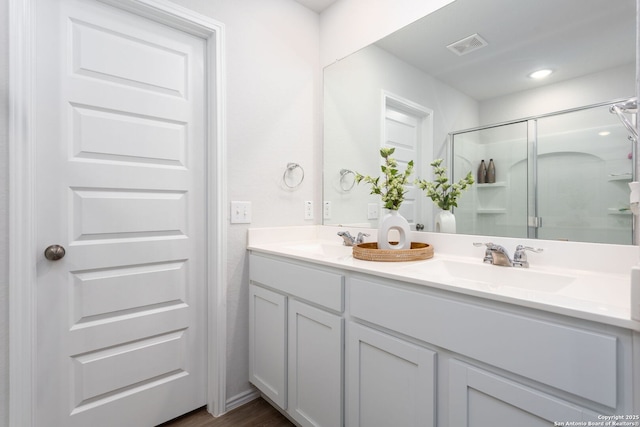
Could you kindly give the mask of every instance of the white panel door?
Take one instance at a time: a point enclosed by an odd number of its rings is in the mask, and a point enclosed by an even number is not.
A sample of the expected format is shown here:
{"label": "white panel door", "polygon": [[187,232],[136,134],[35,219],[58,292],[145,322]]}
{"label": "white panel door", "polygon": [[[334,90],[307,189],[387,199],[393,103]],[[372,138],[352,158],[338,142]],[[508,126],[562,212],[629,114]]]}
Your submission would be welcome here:
{"label": "white panel door", "polygon": [[93,0],[39,0],[37,4],[36,91],[36,194],[38,251],[56,243],[67,249],[65,257],[54,262],[41,257],[37,267],[36,382],[37,426],[152,426],[206,404],[206,287],[205,166],[204,40]]}
{"label": "white panel door", "polygon": [[[393,157],[397,160],[399,169],[404,172],[409,161],[414,160],[417,169],[421,163],[420,132],[421,118],[387,105],[385,115],[385,142],[384,146],[396,148]],[[415,178],[415,174],[410,177],[410,182],[406,187],[408,191],[405,196],[405,199],[400,208],[400,212],[407,220],[413,228],[419,217],[418,211],[420,203],[420,199],[421,195],[418,188],[413,183]]]}

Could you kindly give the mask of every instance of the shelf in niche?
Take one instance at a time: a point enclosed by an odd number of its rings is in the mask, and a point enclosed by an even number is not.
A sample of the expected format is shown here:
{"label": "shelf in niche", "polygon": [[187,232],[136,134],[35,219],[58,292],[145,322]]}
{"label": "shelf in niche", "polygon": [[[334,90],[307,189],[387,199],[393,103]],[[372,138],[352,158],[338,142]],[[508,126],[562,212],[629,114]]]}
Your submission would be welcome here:
{"label": "shelf in niche", "polygon": [[629,210],[622,210],[615,208],[608,208],[608,214],[611,215],[618,215],[627,216],[632,215],[632,212]]}
{"label": "shelf in niche", "polygon": [[503,208],[492,208],[494,209],[488,208],[481,208],[476,210],[477,215],[478,214],[505,214],[507,209]]}
{"label": "shelf in niche", "polygon": [[476,184],[478,188],[506,187],[506,182],[502,181],[498,181],[500,182],[490,183],[478,183]]}
{"label": "shelf in niche", "polygon": [[608,178],[608,181],[631,181],[632,177],[632,173],[622,173],[620,174],[609,174]]}

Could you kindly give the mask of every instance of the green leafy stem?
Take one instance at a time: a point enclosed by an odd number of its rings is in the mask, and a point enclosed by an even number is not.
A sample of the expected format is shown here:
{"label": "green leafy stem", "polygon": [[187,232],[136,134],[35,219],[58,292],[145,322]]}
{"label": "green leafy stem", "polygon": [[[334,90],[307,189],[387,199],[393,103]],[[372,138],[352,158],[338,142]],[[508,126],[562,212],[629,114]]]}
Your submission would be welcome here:
{"label": "green leafy stem", "polygon": [[475,182],[470,170],[464,179],[462,179],[456,183],[450,184],[446,174],[446,168],[441,166],[443,159],[436,159],[430,164],[434,169],[435,180],[431,182],[424,180],[415,180],[418,187],[425,191],[427,197],[431,198],[434,203],[443,210],[449,210],[453,207],[457,207],[457,201],[463,191]]}
{"label": "green leafy stem", "polygon": [[380,155],[384,160],[384,164],[380,166],[384,176],[384,181],[380,183],[380,176],[374,178],[370,176],[365,176],[356,172],[355,180],[358,184],[362,181],[371,184],[371,194],[380,195],[385,208],[392,210],[398,210],[403,202],[407,191],[404,186],[409,182],[409,177],[413,171],[414,164],[413,160],[409,161],[404,172],[400,172],[398,168],[397,161],[390,156],[395,152],[395,148],[385,148],[380,148]]}

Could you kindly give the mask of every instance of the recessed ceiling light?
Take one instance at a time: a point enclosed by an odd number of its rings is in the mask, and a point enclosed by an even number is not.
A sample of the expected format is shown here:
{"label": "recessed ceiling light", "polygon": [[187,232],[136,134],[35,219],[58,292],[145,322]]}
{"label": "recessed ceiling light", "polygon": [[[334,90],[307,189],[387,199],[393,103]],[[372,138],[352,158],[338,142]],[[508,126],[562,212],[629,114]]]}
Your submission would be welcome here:
{"label": "recessed ceiling light", "polygon": [[610,131],[602,131],[597,134],[600,136],[605,136],[610,135]]}
{"label": "recessed ceiling light", "polygon": [[550,75],[553,71],[550,69],[542,69],[536,71],[529,74],[528,77],[535,79],[541,79],[546,77]]}

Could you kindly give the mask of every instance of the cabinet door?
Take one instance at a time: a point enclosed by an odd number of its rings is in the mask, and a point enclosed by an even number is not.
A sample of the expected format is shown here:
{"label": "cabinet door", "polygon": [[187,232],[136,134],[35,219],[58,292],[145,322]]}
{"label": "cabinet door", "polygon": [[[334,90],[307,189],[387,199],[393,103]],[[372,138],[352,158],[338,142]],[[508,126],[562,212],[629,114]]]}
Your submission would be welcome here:
{"label": "cabinet door", "polygon": [[289,387],[289,414],[303,426],[320,426],[331,427],[342,426],[343,413],[342,408],[342,375],[343,321],[340,317],[292,299],[289,302]]}
{"label": "cabinet door", "polygon": [[449,425],[463,427],[468,426],[491,427],[510,426],[547,427],[555,422],[560,423],[587,421],[597,421],[597,414],[549,395],[527,387],[508,379],[487,372],[453,359],[450,363],[449,378]]}
{"label": "cabinet door", "polygon": [[426,349],[354,323],[349,323],[348,334],[347,373],[347,426],[352,427],[422,426],[427,427],[435,426],[435,393],[436,379],[435,373],[436,353]]}
{"label": "cabinet door", "polygon": [[250,381],[275,403],[282,408],[286,410],[286,331],[286,297],[282,295],[254,285],[250,285],[250,323],[249,327],[250,341],[250,365],[249,369]]}

